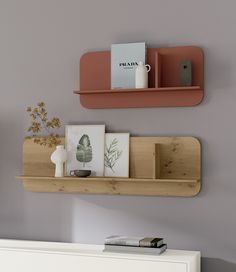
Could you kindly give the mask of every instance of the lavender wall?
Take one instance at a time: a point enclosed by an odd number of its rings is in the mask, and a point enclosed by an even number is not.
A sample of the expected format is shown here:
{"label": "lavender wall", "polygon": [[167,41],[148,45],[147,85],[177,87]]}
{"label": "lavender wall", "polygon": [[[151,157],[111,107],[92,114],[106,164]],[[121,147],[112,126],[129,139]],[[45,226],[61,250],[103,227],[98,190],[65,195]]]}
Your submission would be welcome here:
{"label": "lavender wall", "polygon": [[[0,238],[9,238],[76,242],[87,243],[102,243],[105,236],[112,234],[145,235],[159,235],[165,237],[170,248],[201,250],[203,257],[203,271],[236,271],[236,215],[235,146],[236,132],[234,118],[236,114],[236,53],[235,18],[236,4],[234,0],[221,1],[201,0],[146,0],[102,0],[98,1],[58,0],[0,0],[0,88],[1,92],[0,107],[1,146],[0,159]],[[50,194],[38,194],[25,192],[14,176],[21,173],[21,150],[26,127],[29,121],[24,110],[27,105],[31,105],[40,100],[45,101],[51,113],[61,117],[65,123],[106,123],[109,131],[129,131],[135,135],[192,135],[200,138],[203,145],[203,187],[201,193],[195,198],[91,196]],[[106,110],[88,110],[81,107],[78,98],[72,94],[72,90],[78,87],[79,58],[85,51],[109,49],[111,43],[122,42],[134,42],[144,40],[151,46],[200,45],[205,50],[205,79],[206,95],[204,101],[200,106],[189,108],[169,108]]]}

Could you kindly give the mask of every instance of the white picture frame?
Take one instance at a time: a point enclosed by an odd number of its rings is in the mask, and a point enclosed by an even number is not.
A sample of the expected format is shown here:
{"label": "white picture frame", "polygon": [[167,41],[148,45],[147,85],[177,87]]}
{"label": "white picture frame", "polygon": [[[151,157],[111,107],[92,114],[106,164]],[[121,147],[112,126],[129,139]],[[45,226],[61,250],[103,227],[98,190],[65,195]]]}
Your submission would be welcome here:
{"label": "white picture frame", "polygon": [[128,133],[107,133],[106,132],[105,137],[104,163],[105,167],[104,175],[108,177],[112,176],[115,177],[129,177],[129,160],[130,138],[130,134]]}
{"label": "white picture frame", "polygon": [[72,170],[91,170],[91,176],[104,176],[104,156],[105,134],[105,125],[67,125],[65,129],[65,144],[68,156],[65,168],[65,172],[68,177]]}

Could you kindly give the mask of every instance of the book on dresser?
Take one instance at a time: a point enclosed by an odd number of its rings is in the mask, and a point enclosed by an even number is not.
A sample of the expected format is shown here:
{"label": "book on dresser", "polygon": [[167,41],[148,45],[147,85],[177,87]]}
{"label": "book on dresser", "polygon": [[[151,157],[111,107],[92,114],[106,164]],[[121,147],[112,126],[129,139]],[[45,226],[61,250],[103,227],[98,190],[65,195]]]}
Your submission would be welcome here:
{"label": "book on dresser", "polygon": [[160,245],[162,246],[156,247],[146,247],[128,246],[110,245],[105,245],[104,250],[102,251],[106,252],[123,253],[139,254],[158,255],[162,254],[167,248],[167,245],[165,244]]}
{"label": "book on dresser", "polygon": [[158,247],[162,245],[163,243],[163,238],[153,237],[136,237],[120,236],[116,235],[114,236],[110,236],[105,239],[105,245],[115,245],[124,246],[143,247]]}

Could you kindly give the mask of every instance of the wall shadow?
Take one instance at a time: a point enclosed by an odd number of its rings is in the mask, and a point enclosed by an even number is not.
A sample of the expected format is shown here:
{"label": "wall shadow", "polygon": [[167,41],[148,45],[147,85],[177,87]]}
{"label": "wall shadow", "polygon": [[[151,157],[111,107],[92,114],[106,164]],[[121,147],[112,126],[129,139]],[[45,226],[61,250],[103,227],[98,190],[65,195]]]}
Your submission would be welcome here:
{"label": "wall shadow", "polygon": [[221,259],[215,258],[204,258],[204,256],[201,260],[201,272],[223,272],[221,271],[228,272],[235,272],[236,270],[236,263],[232,263]]}

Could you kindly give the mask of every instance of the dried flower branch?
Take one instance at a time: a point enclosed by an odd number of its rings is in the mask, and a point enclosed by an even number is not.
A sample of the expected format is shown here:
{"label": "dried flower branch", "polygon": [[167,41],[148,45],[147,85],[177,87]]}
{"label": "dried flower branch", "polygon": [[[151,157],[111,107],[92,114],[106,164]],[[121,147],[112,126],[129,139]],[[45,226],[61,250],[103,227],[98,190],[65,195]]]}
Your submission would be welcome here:
{"label": "dried flower branch", "polygon": [[[52,147],[57,145],[61,143],[61,141],[59,137],[59,135],[54,132],[51,131],[57,129],[61,128],[61,123],[59,118],[55,117],[51,119],[48,118],[48,114],[44,102],[38,102],[36,107],[27,107],[26,111],[27,111],[31,119],[32,119],[31,124],[27,131],[31,133],[32,133],[32,137],[34,138],[34,142],[43,146]],[[43,132],[44,131],[45,131],[47,135],[47,137],[40,137],[39,134]]]}

